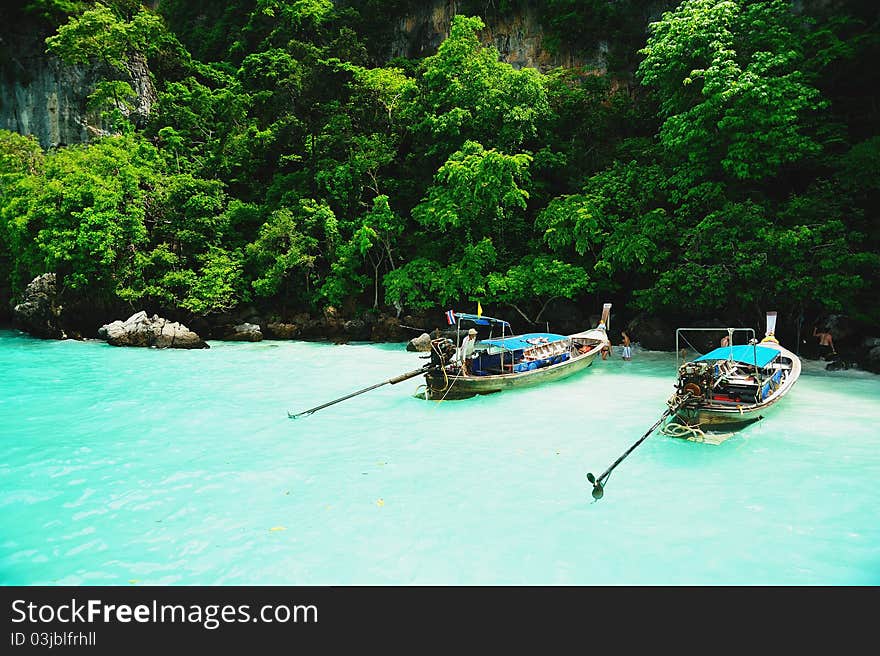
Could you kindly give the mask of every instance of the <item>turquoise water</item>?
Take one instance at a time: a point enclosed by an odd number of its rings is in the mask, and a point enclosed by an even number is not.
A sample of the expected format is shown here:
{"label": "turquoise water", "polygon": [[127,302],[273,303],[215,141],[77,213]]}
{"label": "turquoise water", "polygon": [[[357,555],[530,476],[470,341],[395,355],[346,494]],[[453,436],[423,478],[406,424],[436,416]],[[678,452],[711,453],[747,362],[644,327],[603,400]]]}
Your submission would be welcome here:
{"label": "turquoise water", "polygon": [[5,330],[0,341],[0,584],[97,585],[628,584],[880,585],[880,376],[854,371],[830,373],[808,360],[801,379],[776,413],[716,447],[653,435],[610,475],[604,500],[593,504],[585,473],[601,473],[646,431],[663,411],[674,377],[675,355],[636,350],[631,363],[613,357],[568,380],[541,388],[437,404],[413,398],[419,378],[378,389],[297,420],[287,419],[287,410],[300,411],[420,366],[423,362],[399,345],[286,342],[212,343],[209,350],[190,351],[113,348],[101,342],[41,341]]}

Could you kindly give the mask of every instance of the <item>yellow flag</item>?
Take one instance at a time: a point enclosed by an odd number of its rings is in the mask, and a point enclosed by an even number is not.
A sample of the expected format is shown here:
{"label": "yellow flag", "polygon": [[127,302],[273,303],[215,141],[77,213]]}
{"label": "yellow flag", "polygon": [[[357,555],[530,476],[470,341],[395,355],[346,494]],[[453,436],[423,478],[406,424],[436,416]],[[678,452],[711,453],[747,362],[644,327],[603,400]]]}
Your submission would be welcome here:
{"label": "yellow flag", "polygon": [[477,315],[478,317],[482,316],[482,308],[480,303],[478,300],[477,309]]}

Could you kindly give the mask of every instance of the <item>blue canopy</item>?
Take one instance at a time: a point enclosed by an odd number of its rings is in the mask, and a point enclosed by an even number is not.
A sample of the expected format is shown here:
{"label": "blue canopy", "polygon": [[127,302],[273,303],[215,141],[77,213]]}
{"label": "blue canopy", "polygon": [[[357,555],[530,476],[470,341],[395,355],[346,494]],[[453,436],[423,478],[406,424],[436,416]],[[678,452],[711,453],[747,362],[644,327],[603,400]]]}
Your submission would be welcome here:
{"label": "blue canopy", "polygon": [[719,360],[726,360],[731,358],[735,361],[760,367],[764,367],[781,354],[775,349],[767,347],[747,345],[736,345],[734,346],[720,347],[696,359],[696,361]]}
{"label": "blue canopy", "polygon": [[525,334],[502,338],[482,340],[480,344],[498,347],[513,351],[522,350],[567,339],[569,338],[563,335],[547,333],[529,333]]}
{"label": "blue canopy", "polygon": [[455,317],[460,320],[463,319],[469,320],[479,325],[487,326],[490,325],[498,325],[505,326],[509,328],[510,324],[506,321],[486,316],[456,312]]}

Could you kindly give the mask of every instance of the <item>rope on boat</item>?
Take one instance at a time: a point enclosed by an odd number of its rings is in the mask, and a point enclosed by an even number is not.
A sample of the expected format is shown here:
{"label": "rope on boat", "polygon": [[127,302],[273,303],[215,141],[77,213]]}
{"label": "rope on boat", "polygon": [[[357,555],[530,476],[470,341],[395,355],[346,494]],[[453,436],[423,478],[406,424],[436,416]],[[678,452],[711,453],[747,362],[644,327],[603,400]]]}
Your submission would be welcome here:
{"label": "rope on boat", "polygon": [[673,421],[664,425],[660,430],[662,434],[673,437],[691,439],[695,441],[703,441],[705,438],[705,432],[697,425],[682,424]]}
{"label": "rope on boat", "polygon": [[683,438],[696,443],[705,443],[715,445],[719,445],[735,434],[732,432],[720,433],[712,431],[707,432],[702,430],[699,425],[681,424],[677,422],[670,421],[661,428],[660,432],[665,435],[676,438]]}
{"label": "rope on boat", "polygon": [[431,386],[429,382],[426,386],[433,393],[448,392],[449,388],[450,388],[448,375],[446,371],[445,366],[441,366],[440,369],[443,373],[444,379],[444,386],[438,389]]}
{"label": "rope on boat", "polygon": [[437,402],[439,403],[444,401],[454,385],[456,381],[455,379],[450,385],[449,379],[445,368],[443,369],[444,373],[445,385],[442,391],[444,391],[443,397]]}

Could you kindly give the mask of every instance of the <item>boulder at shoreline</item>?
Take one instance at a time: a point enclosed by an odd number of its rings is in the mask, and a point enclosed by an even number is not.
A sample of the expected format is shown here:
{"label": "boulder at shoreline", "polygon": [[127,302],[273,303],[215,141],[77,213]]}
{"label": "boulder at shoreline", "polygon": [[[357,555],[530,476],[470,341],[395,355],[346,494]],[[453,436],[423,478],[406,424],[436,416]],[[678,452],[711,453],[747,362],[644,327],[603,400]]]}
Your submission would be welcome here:
{"label": "boulder at shoreline", "polygon": [[410,352],[429,352],[431,349],[431,336],[427,333],[423,333],[420,335],[413,338],[407,343],[406,350]]}
{"label": "boulder at shoreline", "polygon": [[259,324],[249,323],[245,322],[234,326],[224,334],[223,339],[227,341],[242,341],[257,342],[263,340],[263,336]]}
{"label": "boulder at shoreline", "polygon": [[13,317],[15,325],[31,335],[45,339],[64,339],[68,336],[59,325],[61,310],[57,300],[56,277],[55,273],[47,273],[34,278],[27,286],[23,294],[22,301],[13,308]]}
{"label": "boulder at shoreline", "polygon": [[148,317],[145,311],[140,311],[124,321],[118,320],[102,326],[98,331],[98,337],[107,341],[109,345],[120,346],[195,349],[210,347],[197,334],[178,322],[171,322],[154,314],[152,317]]}

